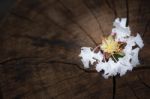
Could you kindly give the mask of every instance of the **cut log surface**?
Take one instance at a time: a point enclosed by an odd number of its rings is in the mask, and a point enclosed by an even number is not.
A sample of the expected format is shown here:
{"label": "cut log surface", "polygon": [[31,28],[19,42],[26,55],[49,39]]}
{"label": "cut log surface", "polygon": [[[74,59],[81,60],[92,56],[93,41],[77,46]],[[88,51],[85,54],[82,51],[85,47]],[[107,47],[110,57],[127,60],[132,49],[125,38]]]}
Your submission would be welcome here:
{"label": "cut log surface", "polygon": [[141,66],[133,71],[128,73],[122,77],[116,77],[116,99],[150,99],[150,52],[150,7],[150,0],[15,0],[13,5],[0,21],[0,99],[112,99],[112,78],[105,79],[98,73],[86,72],[82,70],[83,66],[78,56],[80,52],[80,48],[83,46],[90,47],[94,47],[101,42],[101,37],[111,32],[113,22],[116,17],[127,17],[129,26],[130,26],[133,34],[140,33],[143,37],[145,46],[140,53]]}

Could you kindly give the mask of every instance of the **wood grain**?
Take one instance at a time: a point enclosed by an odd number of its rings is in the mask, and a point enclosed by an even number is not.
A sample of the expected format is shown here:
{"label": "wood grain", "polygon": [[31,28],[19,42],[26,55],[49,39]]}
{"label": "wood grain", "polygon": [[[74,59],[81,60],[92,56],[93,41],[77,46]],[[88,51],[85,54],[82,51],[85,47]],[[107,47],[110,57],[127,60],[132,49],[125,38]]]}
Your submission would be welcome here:
{"label": "wood grain", "polygon": [[82,70],[83,66],[78,55],[82,46],[89,46],[93,47],[101,42],[101,37],[111,32],[112,23],[116,17],[128,17],[128,22],[134,35],[138,32],[143,36],[145,47],[140,53],[141,65],[147,67],[134,70],[132,72],[128,72],[124,77],[117,77],[116,82],[116,99],[149,99],[150,95],[150,79],[149,75],[150,71],[149,67],[150,55],[149,35],[150,29],[150,4],[149,0],[17,0],[14,6],[7,13],[0,22],[0,92],[0,98],[3,99],[112,99],[112,79],[104,79],[99,73],[90,73]]}

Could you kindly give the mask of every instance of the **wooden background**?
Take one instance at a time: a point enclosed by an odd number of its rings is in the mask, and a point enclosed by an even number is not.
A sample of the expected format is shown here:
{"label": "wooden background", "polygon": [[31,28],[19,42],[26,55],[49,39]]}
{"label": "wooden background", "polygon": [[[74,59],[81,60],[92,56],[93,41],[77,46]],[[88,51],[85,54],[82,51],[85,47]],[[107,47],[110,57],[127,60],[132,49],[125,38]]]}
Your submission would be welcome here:
{"label": "wooden background", "polygon": [[145,46],[140,53],[141,67],[137,68],[133,72],[129,72],[124,76],[120,78],[117,78],[116,99],[150,99],[150,64],[150,42],[149,38],[150,34],[150,0],[14,0],[14,2],[6,11],[3,15],[0,21],[0,99],[112,99],[112,79],[105,79],[100,75],[102,74],[85,72],[81,68],[83,67],[79,57],[80,50],[81,46],[94,47],[96,43],[100,43],[102,34],[107,34],[111,32],[112,27],[112,23],[116,17],[127,17],[133,34],[140,33],[143,37]]}

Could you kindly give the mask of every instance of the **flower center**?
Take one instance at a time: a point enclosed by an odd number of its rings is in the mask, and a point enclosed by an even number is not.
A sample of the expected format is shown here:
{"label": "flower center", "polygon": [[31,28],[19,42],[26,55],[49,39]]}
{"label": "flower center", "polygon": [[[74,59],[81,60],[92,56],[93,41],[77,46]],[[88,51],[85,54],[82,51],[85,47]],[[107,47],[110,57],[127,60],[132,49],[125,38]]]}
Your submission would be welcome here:
{"label": "flower center", "polygon": [[103,51],[107,53],[112,54],[120,52],[120,44],[116,41],[115,40],[113,37],[114,36],[108,36],[108,38],[106,38],[103,40],[101,45],[100,46]]}

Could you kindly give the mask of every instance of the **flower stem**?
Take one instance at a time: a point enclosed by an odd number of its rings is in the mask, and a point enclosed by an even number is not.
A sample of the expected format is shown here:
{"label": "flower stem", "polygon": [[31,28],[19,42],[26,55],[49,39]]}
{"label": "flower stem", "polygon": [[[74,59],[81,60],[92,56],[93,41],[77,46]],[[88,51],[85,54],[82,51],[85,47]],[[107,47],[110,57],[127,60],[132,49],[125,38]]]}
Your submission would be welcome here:
{"label": "flower stem", "polygon": [[112,99],[115,99],[116,89],[116,79],[114,75],[112,81],[113,79],[113,94]]}

